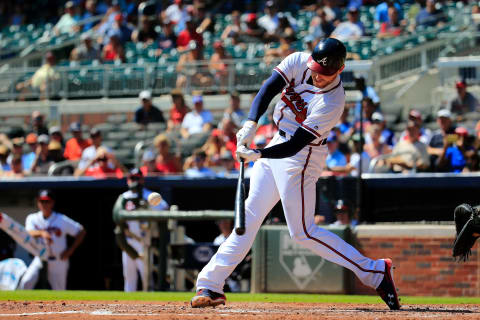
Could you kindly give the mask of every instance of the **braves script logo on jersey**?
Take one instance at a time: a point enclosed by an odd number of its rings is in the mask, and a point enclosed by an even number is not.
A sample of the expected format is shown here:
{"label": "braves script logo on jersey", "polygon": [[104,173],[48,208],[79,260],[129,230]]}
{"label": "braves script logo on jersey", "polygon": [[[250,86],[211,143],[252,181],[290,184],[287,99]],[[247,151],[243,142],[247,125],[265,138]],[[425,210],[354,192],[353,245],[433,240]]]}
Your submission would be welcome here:
{"label": "braves script logo on jersey", "polygon": [[293,88],[294,84],[294,80],[292,79],[291,83],[286,89],[281,99],[290,109],[295,115],[295,120],[299,123],[303,123],[307,116],[307,103],[303,100],[299,94],[295,92]]}

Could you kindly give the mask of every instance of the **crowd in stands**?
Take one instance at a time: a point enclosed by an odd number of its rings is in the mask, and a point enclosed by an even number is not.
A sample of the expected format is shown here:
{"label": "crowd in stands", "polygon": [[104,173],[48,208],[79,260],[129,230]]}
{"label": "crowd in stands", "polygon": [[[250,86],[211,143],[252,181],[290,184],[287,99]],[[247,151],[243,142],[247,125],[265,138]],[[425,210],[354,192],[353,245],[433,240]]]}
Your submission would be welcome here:
{"label": "crowd in stands", "polygon": [[[236,143],[236,133],[246,118],[246,113],[240,107],[240,95],[236,92],[231,92],[229,104],[218,121],[204,104],[202,92],[193,92],[191,107],[187,105],[181,91],[176,89],[171,92],[172,105],[166,115],[153,102],[151,91],[142,91],[139,95],[140,105],[133,113],[134,131],[128,133],[133,135],[157,123],[161,125],[143,152],[141,164],[124,163],[115,156],[116,150],[104,144],[102,130],[93,125],[88,132],[89,137],[85,136],[85,126],[75,121],[69,124],[69,139],[65,141],[64,136],[68,133],[57,126],[48,126],[44,116],[37,111],[32,113],[28,130],[19,129],[0,136],[0,175],[4,177],[19,178],[30,175],[47,175],[54,164],[68,160],[71,165],[60,174],[101,178],[110,177],[123,177],[127,166],[138,165],[145,176],[175,174],[183,174],[188,177],[223,177],[236,176],[239,163],[235,161]],[[339,122],[327,138],[328,153],[325,175],[357,175],[362,164],[361,172],[393,172],[397,173],[426,172],[471,172],[480,170],[480,122],[468,121],[470,114],[480,112],[480,104],[476,97],[468,91],[467,84],[462,81],[456,82],[457,95],[450,104],[435,113],[437,127],[425,126],[424,117],[418,110],[410,109],[402,131],[394,131],[389,128],[381,107],[381,103],[373,88],[365,86],[363,79],[356,79],[363,97],[357,104],[347,104]],[[252,147],[261,148],[265,147],[277,131],[272,115],[270,110],[261,119]]]}
{"label": "crowd in stands", "polygon": [[[158,1],[149,7],[142,6],[140,1],[126,0],[79,0],[66,2],[57,1],[63,12],[54,18],[51,12],[43,16],[33,15],[24,4],[0,4],[0,12],[11,13],[26,10],[21,18],[12,13],[10,20],[0,21],[0,26],[20,25],[29,23],[54,22],[53,34],[73,34],[81,38],[80,42],[70,53],[70,61],[80,63],[85,62],[136,62],[135,50],[151,49],[148,55],[154,61],[170,56],[173,48],[176,55],[177,88],[185,88],[188,75],[193,85],[206,87],[225,82],[229,75],[226,60],[236,58],[235,49],[246,50],[248,44],[256,43],[265,45],[254,57],[263,58],[268,65],[275,59],[280,59],[297,50],[310,50],[322,38],[331,36],[347,42],[361,39],[365,37],[384,39],[415,33],[419,29],[444,26],[448,22],[447,7],[453,1],[431,0],[398,0],[394,1],[352,0],[286,1],[282,0],[254,1],[224,1],[219,4],[215,1],[193,0]],[[26,89],[44,93],[46,80],[58,79],[55,69],[55,56],[50,52],[40,74],[17,85],[17,90],[23,93]],[[205,60],[207,67],[195,68],[187,64]],[[358,52],[350,52],[348,59],[362,59]],[[478,6],[472,4],[472,19],[478,10]],[[474,1],[462,1],[467,4]],[[221,23],[215,20],[227,21]]]}

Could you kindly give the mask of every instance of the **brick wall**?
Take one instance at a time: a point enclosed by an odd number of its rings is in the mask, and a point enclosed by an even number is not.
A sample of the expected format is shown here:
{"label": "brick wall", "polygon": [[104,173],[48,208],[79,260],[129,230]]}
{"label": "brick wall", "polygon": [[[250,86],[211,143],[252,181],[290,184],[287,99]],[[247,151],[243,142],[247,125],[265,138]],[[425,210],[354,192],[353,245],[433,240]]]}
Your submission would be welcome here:
{"label": "brick wall", "polygon": [[[394,272],[394,278],[400,295],[425,296],[480,296],[479,280],[480,276],[480,257],[478,253],[478,243],[474,246],[470,260],[466,263],[455,262],[451,256],[455,232],[454,226],[426,225],[397,226],[393,225],[377,225],[375,226],[358,226],[356,232],[356,246],[364,255],[375,259],[388,257],[392,259],[396,268]],[[374,294],[374,291],[364,286],[356,278],[353,291],[357,294]]]}

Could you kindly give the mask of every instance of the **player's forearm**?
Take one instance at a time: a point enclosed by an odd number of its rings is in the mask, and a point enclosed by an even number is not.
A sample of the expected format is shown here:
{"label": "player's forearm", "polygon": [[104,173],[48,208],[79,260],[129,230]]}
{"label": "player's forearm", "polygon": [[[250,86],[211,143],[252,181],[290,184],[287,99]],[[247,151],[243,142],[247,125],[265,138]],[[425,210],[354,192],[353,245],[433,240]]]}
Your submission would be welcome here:
{"label": "player's forearm", "polygon": [[295,133],[290,140],[264,149],[259,150],[262,158],[273,158],[277,159],[289,157],[293,156],[310,143],[316,138],[315,136],[302,128],[298,128]]}
{"label": "player's forearm", "polygon": [[86,233],[85,229],[82,229],[77,235],[73,243],[70,248],[70,250],[75,251],[78,247],[83,241],[86,234]]}
{"label": "player's forearm", "polygon": [[44,232],[44,230],[27,230],[27,231],[30,235],[31,236],[36,238],[38,237],[42,237]]}
{"label": "player's forearm", "polygon": [[275,70],[270,77],[270,78],[266,80],[255,97],[250,110],[248,117],[248,119],[253,121],[258,122],[259,118],[264,114],[273,98],[282,91],[286,84],[284,80]]}

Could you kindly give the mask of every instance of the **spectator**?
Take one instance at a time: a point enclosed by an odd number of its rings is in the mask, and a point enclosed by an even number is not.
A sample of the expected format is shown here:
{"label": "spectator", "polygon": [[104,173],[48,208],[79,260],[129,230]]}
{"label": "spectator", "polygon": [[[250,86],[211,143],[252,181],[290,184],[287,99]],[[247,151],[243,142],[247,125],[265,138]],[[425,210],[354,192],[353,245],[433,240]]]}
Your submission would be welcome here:
{"label": "spectator", "polygon": [[243,26],[241,19],[241,16],[239,11],[233,11],[231,15],[232,23],[226,26],[221,35],[221,40],[224,41],[229,38],[231,38],[233,44],[237,44],[242,41],[240,40],[241,36],[243,33],[246,26]]}
{"label": "spectator", "polygon": [[342,140],[345,141],[349,139],[352,135],[354,131],[353,125],[351,121],[350,122],[348,118],[351,107],[350,106],[346,104],[343,111],[339,122],[337,126],[342,137]]}
{"label": "spectator", "polygon": [[164,22],[166,20],[171,22],[178,27],[176,27],[176,33],[181,32],[184,28],[186,19],[190,16],[187,10],[187,6],[185,6],[182,0],[175,0],[173,4],[172,4],[165,10],[163,18]]}
{"label": "spectator", "polygon": [[220,130],[221,130],[226,149],[228,149],[232,154],[232,155],[236,153],[237,144],[236,133],[236,127],[232,120],[227,118],[223,118],[220,123],[219,126]]}
{"label": "spectator", "polygon": [[206,11],[206,3],[198,1],[193,4],[192,11],[190,15],[193,19],[194,23],[197,27],[196,31],[200,34],[202,34],[207,31],[213,34],[215,33],[215,27],[214,29],[215,21],[213,13],[214,10]]}
{"label": "spectator", "polygon": [[350,142],[352,153],[350,154],[349,161],[347,168],[351,176],[358,176],[360,167],[360,161],[361,163],[361,172],[364,173],[368,172],[371,158],[368,153],[364,150],[362,150],[362,145],[364,145],[364,141],[360,138],[360,134],[358,133],[352,135]]}
{"label": "spectator", "polygon": [[190,44],[190,41],[194,41],[197,49],[203,49],[203,36],[196,31],[196,26],[193,21],[191,17],[186,18],[186,28],[178,34],[177,43],[177,47],[179,47],[179,50],[186,50],[188,45]]}
{"label": "spectator", "polygon": [[189,178],[211,178],[216,176],[215,172],[206,166],[207,157],[205,152],[197,148],[193,153],[185,162],[184,166],[185,176]]}
{"label": "spectator", "polygon": [[202,147],[201,149],[204,151],[207,157],[207,166],[211,167],[212,166],[220,166],[220,157],[222,152],[226,150],[225,143],[222,131],[218,129],[213,129],[208,139]]}
{"label": "spectator", "polygon": [[326,160],[327,170],[331,171],[333,174],[346,172],[347,160],[344,154],[338,150],[339,143],[336,134],[331,131],[327,139],[328,154]]}
{"label": "spectator", "polygon": [[67,141],[64,153],[64,157],[69,160],[75,161],[76,160],[80,160],[82,156],[82,152],[93,143],[90,139],[84,139],[82,133],[81,128],[81,124],[78,122],[74,122],[70,124],[70,130],[74,136]]}
{"label": "spectator", "polygon": [[109,40],[108,44],[103,48],[102,57],[103,61],[110,61],[121,60],[119,61],[124,62],[126,61],[124,48],[123,47],[117,35],[112,35]]}
{"label": "spectator", "polygon": [[[371,123],[374,124],[378,124],[381,130],[381,140],[391,147],[395,144],[395,136],[393,132],[389,129],[386,126],[386,122],[383,115],[379,112],[374,112],[372,115],[371,119]],[[366,140],[367,141],[369,141],[369,136],[367,133]]]}
{"label": "spectator", "polygon": [[7,159],[7,162],[11,165],[12,158],[15,157],[19,157],[21,158],[23,154],[23,145],[25,141],[23,137],[17,137],[12,139],[11,140],[12,148],[10,153]]}
{"label": "spectator", "polygon": [[[180,56],[176,69],[178,73],[176,84],[176,88],[185,88],[187,81],[187,77],[191,78],[190,79],[190,85],[195,86],[208,87],[213,84],[213,77],[205,68],[199,67],[196,65],[203,62],[203,47],[199,47],[192,40],[191,42],[190,51]],[[183,50],[186,50],[185,46]]]}
{"label": "spectator", "polygon": [[90,160],[87,164],[85,169],[80,169],[76,172],[76,176],[89,176],[94,177],[99,179],[106,178],[117,178],[121,179],[127,171],[125,167],[117,160],[113,153],[109,153],[105,148],[99,147],[95,158]]}
{"label": "spectator", "polygon": [[359,39],[364,33],[364,29],[363,25],[359,19],[359,13],[357,8],[351,7],[347,13],[347,17],[348,21],[343,22],[339,23],[335,29],[332,33],[332,37],[336,38],[342,41],[355,40]]}
{"label": "spectator", "polygon": [[65,144],[62,133],[60,127],[56,126],[52,126],[49,130],[50,139],[53,141],[55,141],[59,142],[63,150]]}
{"label": "spectator", "polygon": [[214,78],[215,84],[219,86],[224,86],[228,81],[229,70],[228,65],[225,60],[228,60],[232,58],[228,53],[226,53],[225,49],[221,41],[217,41],[213,44],[214,52],[210,58],[209,65],[209,70],[212,74]]}
{"label": "spectator", "polygon": [[427,145],[420,141],[420,127],[413,121],[408,121],[407,127],[408,133],[408,138],[400,141],[393,147],[392,153],[396,157],[389,158],[387,161],[391,166],[394,172],[410,172],[411,170],[422,171],[426,171],[430,165],[430,161],[427,149]]}
{"label": "spectator", "polygon": [[6,145],[4,144],[0,144],[0,172],[6,172],[11,170],[10,166],[7,160],[7,159],[9,155],[10,151]]}
{"label": "spectator", "polygon": [[[97,29],[97,35],[99,36],[96,40],[104,45],[108,44],[109,38],[107,35],[108,32],[112,27],[118,14],[121,14],[121,9],[119,5],[119,0],[113,0],[110,2],[111,6],[107,10],[99,25]],[[98,7],[99,11],[104,11],[100,9],[101,2]]]}
{"label": "spectator", "polygon": [[60,76],[58,72],[54,68],[56,61],[55,57],[52,52],[47,52],[45,56],[45,62],[34,74],[31,78],[23,82],[21,82],[16,85],[16,89],[20,92],[18,99],[20,100],[24,100],[28,94],[34,93],[39,95],[39,99],[43,100],[53,96],[54,98],[59,84]]}
{"label": "spectator", "polygon": [[[428,145],[431,139],[432,135],[432,133],[430,129],[424,127],[423,124],[423,120],[422,116],[420,112],[414,109],[413,109],[409,111],[408,120],[415,121],[420,128],[421,132],[420,141]],[[399,140],[406,139],[407,139],[408,134],[408,130],[404,130],[401,135],[399,139]]]}
{"label": "spectator", "polygon": [[155,30],[155,27],[150,20],[148,16],[142,15],[140,18],[140,24],[138,29],[134,30],[131,36],[132,41],[136,43],[138,42],[143,43],[145,47],[151,44],[157,40],[158,34]]}
{"label": "spectator", "polygon": [[[379,110],[378,109],[370,98],[366,97],[364,97],[361,102],[363,110],[363,132],[367,132],[370,125],[372,121],[372,117],[375,112]],[[360,130],[360,119],[356,119],[355,127],[356,131]]]}
{"label": "spectator", "polygon": [[380,22],[378,23],[388,22],[390,17],[388,9],[393,6],[394,7],[395,7],[399,15],[400,20],[403,19],[403,13],[402,8],[398,2],[391,0],[387,0],[389,1],[384,1],[378,5],[375,9],[375,21]]}
{"label": "spectator", "polygon": [[404,31],[404,26],[400,20],[397,8],[394,6],[388,7],[388,17],[389,17],[388,21],[382,22],[380,26],[380,29],[377,35],[378,38],[388,38],[397,37],[403,34],[405,30]]}
{"label": "spectator", "polygon": [[[97,7],[96,0],[87,0],[85,3],[85,11],[83,15],[82,16],[82,21],[84,21],[93,17],[100,15],[100,13],[97,9]],[[95,27],[98,23],[98,21],[93,21],[83,24],[83,30],[84,32],[90,30]]]}
{"label": "spectator", "polygon": [[102,135],[99,129],[94,127],[90,131],[90,135],[91,145],[84,149],[81,155],[81,158],[78,164],[78,169],[86,170],[88,162],[96,158],[99,147],[105,149],[108,153],[112,152],[110,148],[102,146]]}
{"label": "spectator", "polygon": [[435,1],[433,0],[426,0],[426,4],[425,8],[422,8],[418,14],[415,19],[415,27],[433,27],[440,26],[444,25],[447,21],[446,17],[442,10],[436,8]]}
{"label": "spectator", "polygon": [[457,127],[454,134],[448,135],[444,137],[444,144],[443,151],[441,155],[438,160],[437,168],[440,168],[441,171],[460,173],[465,169],[467,162],[467,153],[475,153],[472,147],[467,145],[466,140],[468,137],[468,130],[462,127]]}
{"label": "spectator", "polygon": [[70,61],[82,61],[87,60],[85,61],[101,60],[101,52],[88,34],[85,33],[81,35],[82,42],[83,43],[73,49],[70,54]]}
{"label": "spectator", "polygon": [[50,166],[54,163],[56,159],[53,156],[51,152],[49,152],[49,137],[46,135],[40,135],[38,138],[38,144],[36,152],[36,156],[31,167],[30,172],[36,174],[46,175]]}
{"label": "spectator", "polygon": [[48,134],[48,129],[45,123],[44,116],[38,111],[33,111],[31,117],[31,132],[36,134],[37,136],[43,134]]}
{"label": "spectator", "polygon": [[203,98],[201,94],[197,92],[193,97],[192,100],[194,104],[194,110],[186,114],[183,120],[181,127],[181,133],[183,138],[186,139],[191,135],[210,131],[212,127],[213,117],[210,111],[203,109]]}
{"label": "spectator", "polygon": [[284,39],[285,38],[290,37],[294,40],[291,42],[296,41],[296,30],[297,32],[296,22],[293,17],[291,17],[288,13],[284,13],[280,12],[279,14],[278,12],[278,25],[277,29],[275,33],[277,36],[278,40]]}
{"label": "spectator", "polygon": [[314,36],[313,36],[310,34],[308,34],[308,35],[304,37],[304,41],[307,47],[307,49],[303,51],[310,54],[313,52],[313,51],[315,47],[316,43]]}
{"label": "spectator", "polygon": [[37,146],[37,136],[35,133],[31,133],[26,136],[26,143],[29,145],[30,151],[22,156],[22,164],[23,170],[27,171],[31,171],[30,170],[35,158],[35,153]]}
{"label": "spectator", "polygon": [[61,144],[57,141],[55,140],[51,140],[48,145],[48,155],[50,159],[52,159],[53,162],[60,162],[65,160],[64,155],[63,157],[63,152]]}
{"label": "spectator", "polygon": [[142,105],[136,110],[135,115],[135,123],[146,126],[148,123],[152,123],[156,122],[165,123],[165,118],[164,120],[163,114],[156,106],[152,104],[152,100],[151,91],[145,90],[140,92],[139,97]]}
{"label": "spectator", "polygon": [[265,3],[265,15],[258,19],[258,25],[265,29],[268,35],[269,36],[270,36],[274,35],[279,25],[279,20],[277,10],[274,1],[270,0]]}
{"label": "spectator", "polygon": [[75,6],[74,2],[72,1],[67,1],[64,6],[65,13],[62,15],[60,19],[54,27],[53,30],[58,37],[59,34],[68,33],[74,33],[78,31],[77,23],[74,18]]}
{"label": "spectator", "polygon": [[219,177],[234,177],[238,176],[239,172],[237,168],[236,167],[236,162],[231,152],[227,150],[223,150],[220,156],[220,165],[222,169],[221,170],[217,175]]}
{"label": "spectator", "polygon": [[342,15],[341,10],[338,6],[337,4],[338,0],[324,0],[324,5],[323,9],[324,9],[326,14],[327,20],[331,22],[335,25],[337,25],[341,20]]}
{"label": "spectator", "polygon": [[121,13],[117,13],[114,18],[114,20],[111,26],[106,32],[106,36],[103,40],[103,44],[107,44],[109,39],[113,36],[117,36],[121,44],[123,45],[127,42],[131,41],[133,34],[132,29],[128,24],[124,22],[124,18],[122,14]]}
{"label": "spectator", "polygon": [[144,176],[153,176],[159,173],[160,173],[156,166],[155,159],[155,155],[152,151],[148,149],[143,153],[142,160],[143,164],[140,168],[140,170]]}
{"label": "spectator", "polygon": [[364,149],[367,153],[370,158],[375,158],[379,156],[389,154],[392,152],[392,148],[382,139],[382,130],[381,126],[377,123],[370,125],[368,132],[369,134],[370,141],[364,145]]}
{"label": "spectator", "polygon": [[158,38],[158,48],[156,53],[158,57],[164,50],[176,48],[177,42],[177,37],[173,29],[173,23],[169,21],[164,21],[162,24],[162,34],[161,32]]}
{"label": "spectator", "polygon": [[331,21],[328,20],[324,9],[320,7],[316,11],[316,16],[311,20],[309,28],[309,32],[318,42],[318,39],[327,38],[331,35],[335,28]]}
{"label": "spectator", "polygon": [[241,128],[243,124],[243,123],[246,119],[246,115],[244,111],[240,108],[240,96],[238,92],[237,91],[233,91],[230,95],[230,106],[225,110],[224,114],[224,118],[228,118],[232,120],[234,124],[237,128]]}
{"label": "spectator", "polygon": [[11,160],[10,166],[12,170],[6,171],[3,175],[3,177],[12,178],[23,178],[25,175],[22,165],[22,157],[18,155],[15,155]]}
{"label": "spectator", "polygon": [[266,37],[266,30],[258,24],[257,15],[254,13],[249,13],[246,17],[245,21],[246,25],[245,31],[244,34],[247,39],[244,40],[253,39],[259,41],[264,41]]}
{"label": "spectator", "polygon": [[352,208],[348,205],[347,205],[346,201],[340,199],[335,202],[334,211],[336,217],[336,221],[330,225],[335,226],[350,225],[351,227],[355,227],[358,223],[357,219],[353,219],[353,217]]}
{"label": "spectator", "polygon": [[[358,77],[356,78],[355,79],[355,86],[356,90],[360,91],[362,95],[362,99],[365,98],[370,98],[375,107],[375,110],[379,110],[380,104],[380,99],[373,87],[369,86],[367,86],[366,81],[364,77]],[[355,118],[358,119],[360,115],[361,101],[356,104],[355,111]]]}
{"label": "spectator", "polygon": [[450,108],[451,112],[461,117],[457,121],[462,119],[462,115],[469,112],[480,111],[480,106],[478,101],[476,97],[467,91],[467,85],[465,81],[460,81],[456,83],[456,89],[458,94],[456,98],[451,101]]}
{"label": "spectator", "polygon": [[259,122],[259,126],[256,132],[256,136],[263,135],[266,139],[266,143],[268,144],[273,139],[274,135],[278,132],[278,128],[273,119],[273,111],[266,113],[266,117],[262,117],[267,119],[265,124],[261,122],[262,118],[260,118]]}
{"label": "spectator", "polygon": [[445,136],[449,134],[455,134],[455,125],[453,124],[451,111],[447,109],[442,109],[437,112],[437,122],[439,129],[433,134],[431,139],[429,143],[428,152],[430,154],[431,160],[432,170],[436,171],[435,164],[437,163],[437,159],[441,156],[443,152]]}
{"label": "spectator", "polygon": [[172,105],[170,109],[170,115],[168,123],[168,130],[174,130],[177,128],[179,128],[186,114],[190,112],[190,108],[186,105],[181,89],[173,89],[171,92],[172,101]]}
{"label": "spectator", "polygon": [[155,137],[153,143],[157,151],[157,155],[155,160],[156,166],[156,170],[161,173],[166,174],[172,174],[181,172],[181,166],[180,159],[178,156],[171,154],[170,149],[170,144],[166,135],[164,134],[160,134]]}

